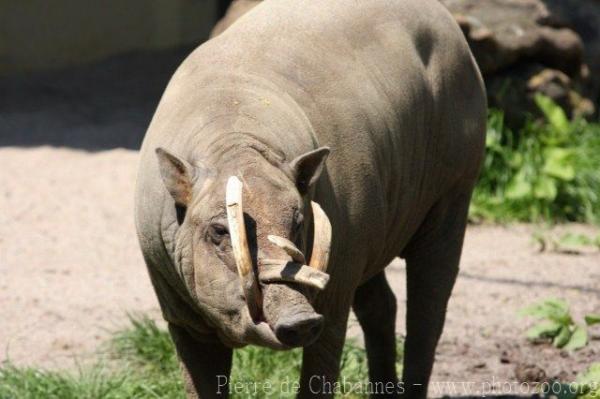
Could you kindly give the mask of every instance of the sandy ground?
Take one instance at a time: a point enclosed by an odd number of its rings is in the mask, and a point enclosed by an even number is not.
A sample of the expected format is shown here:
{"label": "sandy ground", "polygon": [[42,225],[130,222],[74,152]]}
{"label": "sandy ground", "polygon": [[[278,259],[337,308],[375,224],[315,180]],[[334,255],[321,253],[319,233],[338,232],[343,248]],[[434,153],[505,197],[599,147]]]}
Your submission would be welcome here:
{"label": "sandy ground", "polygon": [[29,150],[0,149],[1,170],[0,175],[0,350],[3,358],[9,358],[19,364],[32,364],[48,366],[63,366],[73,356],[84,357],[91,352],[110,329],[115,329],[127,311],[151,312],[156,315],[157,303],[146,275],[141,255],[137,245],[133,220],[133,191],[137,153],[125,150],[115,150],[93,154],[74,150],[42,148]]}
{"label": "sandy ground", "polygon": [[[190,47],[153,53],[136,53],[116,57],[83,67],[28,76],[0,78],[0,252],[0,361],[9,359],[16,364],[68,369],[82,362],[92,361],[101,343],[115,330],[127,324],[127,312],[141,312],[161,318],[137,245],[133,223],[133,193],[138,147],[167,80]],[[524,331],[532,322],[517,318],[520,307],[546,297],[563,297],[569,301],[578,320],[587,312],[600,312],[600,251],[589,250],[579,256],[547,252],[539,254],[531,239],[532,226],[497,227],[474,226],[468,229],[461,271],[449,308],[445,332],[439,345],[430,394],[436,396],[446,393],[458,396],[489,391],[492,384],[515,380],[515,368],[532,363],[545,371],[548,376],[569,380],[593,360],[600,361],[600,340],[593,340],[586,349],[570,355],[544,345],[533,346],[524,339]],[[389,268],[388,276],[399,300],[398,333],[404,332],[404,265],[399,260]],[[560,229],[595,234],[599,231],[587,226],[567,226]],[[350,335],[360,335],[355,321],[351,321]],[[514,393],[514,387],[501,387],[495,393]]]}
{"label": "sandy ground", "polygon": [[[138,248],[133,225],[132,198],[138,152],[121,149],[95,152],[49,147],[29,148],[3,147],[0,153],[0,360],[9,359],[17,364],[58,368],[69,367],[92,358],[100,343],[116,328],[126,324],[126,312],[141,312],[160,317]],[[570,354],[542,345],[532,345],[525,340],[524,331],[530,322],[517,318],[517,309],[536,300],[549,297],[560,297],[568,299],[578,319],[586,312],[600,312],[600,252],[591,250],[579,255],[569,255],[549,252],[539,253],[531,238],[532,226],[471,226],[467,234],[460,276],[450,304],[446,328],[439,348],[433,379],[437,381],[471,381],[475,383],[515,381],[515,367],[521,364],[536,364],[549,375],[569,379],[593,360],[600,361],[600,340],[595,340],[584,350]],[[398,333],[404,332],[404,264],[398,260],[389,269],[388,275],[399,300]],[[481,387],[449,386],[443,382],[431,387],[433,397],[443,393],[468,394]],[[560,229],[596,234],[597,230],[588,226],[567,226]],[[357,335],[356,322],[351,322],[350,334]]]}

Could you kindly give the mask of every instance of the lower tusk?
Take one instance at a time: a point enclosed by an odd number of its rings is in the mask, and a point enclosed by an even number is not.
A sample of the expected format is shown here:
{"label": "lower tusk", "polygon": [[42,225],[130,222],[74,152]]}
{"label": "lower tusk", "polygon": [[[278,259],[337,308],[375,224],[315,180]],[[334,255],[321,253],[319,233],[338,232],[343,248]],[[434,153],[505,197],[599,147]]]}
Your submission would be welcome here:
{"label": "lower tusk", "polygon": [[306,262],[304,254],[289,240],[285,238],[278,236],[270,235],[266,238],[271,242],[281,248],[296,262],[301,264],[305,264]]}
{"label": "lower tusk", "polygon": [[326,286],[329,280],[329,275],[312,267],[296,263],[289,262],[282,264],[262,264],[258,279],[263,283],[288,282],[296,283],[313,287],[319,290],[323,290]]}

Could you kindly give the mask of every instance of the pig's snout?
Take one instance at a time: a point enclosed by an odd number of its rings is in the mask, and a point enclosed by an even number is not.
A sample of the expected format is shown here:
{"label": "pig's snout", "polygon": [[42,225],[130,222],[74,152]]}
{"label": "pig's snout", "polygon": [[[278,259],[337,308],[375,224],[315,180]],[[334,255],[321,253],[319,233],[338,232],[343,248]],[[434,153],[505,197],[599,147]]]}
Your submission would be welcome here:
{"label": "pig's snout", "polygon": [[323,316],[315,312],[312,306],[302,291],[301,287],[283,284],[267,284],[264,288],[263,312],[265,319],[281,343],[289,347],[307,346],[314,342],[320,334],[323,327]]}
{"label": "pig's snout", "polygon": [[279,318],[274,328],[275,335],[280,342],[287,346],[294,347],[305,346],[309,345],[315,341],[321,333],[323,326],[323,316],[318,314],[313,311],[312,313],[301,312],[297,313],[287,314]]}

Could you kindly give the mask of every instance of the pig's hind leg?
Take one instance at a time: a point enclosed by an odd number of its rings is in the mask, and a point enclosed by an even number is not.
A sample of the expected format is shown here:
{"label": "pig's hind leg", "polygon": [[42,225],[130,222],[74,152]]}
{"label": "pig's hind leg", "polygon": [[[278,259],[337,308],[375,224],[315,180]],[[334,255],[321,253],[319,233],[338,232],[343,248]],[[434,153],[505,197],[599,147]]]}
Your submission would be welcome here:
{"label": "pig's hind leg", "polygon": [[433,206],[422,224],[401,255],[407,261],[407,303],[405,352],[403,373],[404,397],[415,398],[425,398],[434,360],[435,350],[443,329],[448,301],[457,276],[471,193],[471,186],[450,192]]}

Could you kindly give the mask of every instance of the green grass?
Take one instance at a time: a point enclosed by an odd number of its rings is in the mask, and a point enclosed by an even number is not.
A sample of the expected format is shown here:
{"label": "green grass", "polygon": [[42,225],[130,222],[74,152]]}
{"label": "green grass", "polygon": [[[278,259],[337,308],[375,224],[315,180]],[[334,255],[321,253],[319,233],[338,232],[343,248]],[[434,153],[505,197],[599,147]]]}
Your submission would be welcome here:
{"label": "green grass", "polygon": [[[40,398],[57,399],[75,399],[184,398],[182,382],[172,342],[167,332],[160,328],[150,319],[143,317],[132,317],[130,327],[115,334],[107,345],[110,356],[91,366],[74,371],[47,371],[38,369],[16,367],[8,363],[0,367],[0,399],[36,399]],[[232,394],[233,398],[262,397],[282,397],[275,388],[286,382],[289,394],[283,397],[294,397],[293,384],[298,381],[301,362],[301,350],[277,351],[255,347],[247,347],[234,352],[233,368],[231,378],[232,384],[241,383],[242,389]],[[348,383],[367,382],[367,367],[364,349],[351,340],[345,344],[342,359],[342,375]],[[269,382],[273,385],[272,395],[265,394],[264,385],[255,389],[249,382]],[[399,355],[398,368],[402,357],[402,345],[399,341],[397,350]],[[361,397],[350,393],[346,397]]]}
{"label": "green grass", "polygon": [[[0,399],[106,399],[185,398],[173,346],[167,332],[157,327],[153,321],[143,317],[131,318],[132,326],[115,334],[107,346],[110,356],[92,366],[72,371],[48,371],[32,368],[22,368],[6,363],[0,367]],[[276,388],[287,381],[289,388],[297,380],[300,368],[300,351],[279,352],[257,347],[248,347],[235,352],[231,384],[241,383],[242,389],[232,394],[233,398],[295,397],[293,390],[289,389],[288,394],[281,395],[275,388],[270,395],[264,393],[264,384],[267,380]],[[600,394],[600,364],[596,363],[580,374],[575,382],[560,384],[560,391],[555,393],[559,399],[587,399],[598,398]],[[351,341],[345,345],[342,358],[342,375],[349,387],[367,381],[367,368],[364,350]],[[365,396],[346,391],[343,397],[358,398]],[[402,357],[402,344],[399,340],[397,348],[399,356],[398,367]],[[262,384],[255,393],[250,382],[256,381]]]}
{"label": "green grass", "polygon": [[59,372],[52,372],[29,368],[18,368],[9,364],[0,369],[0,398],[5,399],[10,398],[29,399],[48,398],[65,399],[96,398],[125,398],[132,392],[130,378],[125,374],[119,375],[111,373],[99,365],[88,371],[80,371],[74,374]]}
{"label": "green grass", "polygon": [[502,111],[490,110],[486,143],[486,154],[482,172],[474,193],[470,215],[471,219],[496,222],[520,221],[527,222],[554,222],[576,221],[600,224],[600,124],[587,122],[580,119],[568,120],[562,109],[546,97],[538,96],[535,100],[545,116],[543,121],[529,121],[521,131],[514,133],[505,126]]}
{"label": "green grass", "polygon": [[9,363],[0,368],[0,399],[36,399],[40,398],[57,399],[83,399],[166,398],[185,398],[173,346],[167,332],[159,329],[153,321],[144,317],[132,317],[130,327],[115,334],[111,341],[107,343],[109,358],[105,356],[95,364],[72,371],[50,371],[38,369],[16,367]]}

